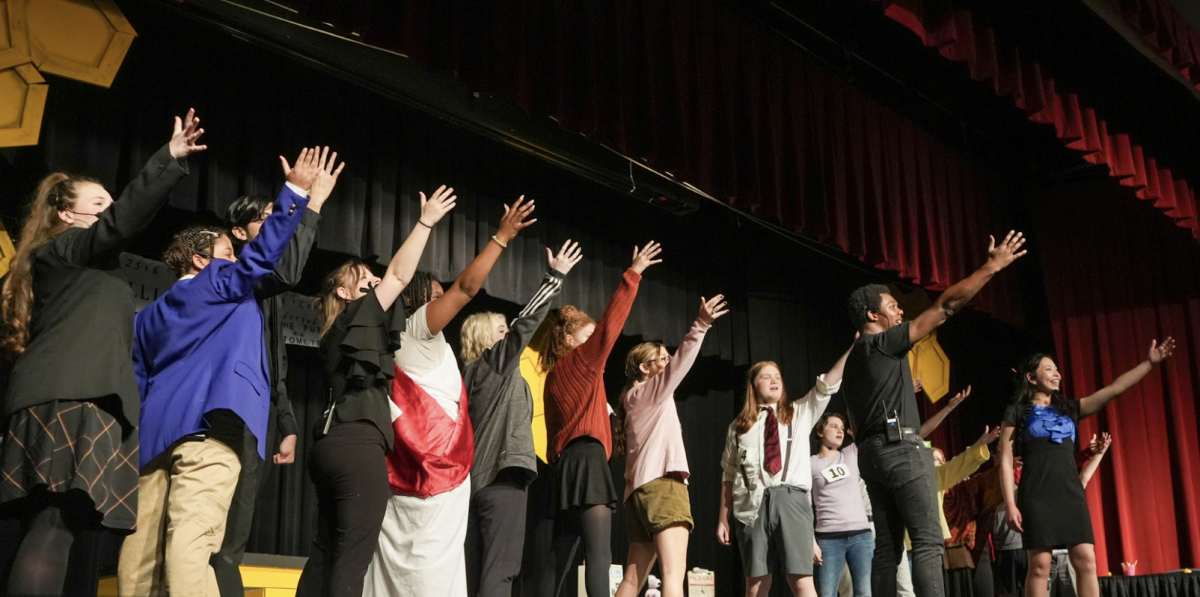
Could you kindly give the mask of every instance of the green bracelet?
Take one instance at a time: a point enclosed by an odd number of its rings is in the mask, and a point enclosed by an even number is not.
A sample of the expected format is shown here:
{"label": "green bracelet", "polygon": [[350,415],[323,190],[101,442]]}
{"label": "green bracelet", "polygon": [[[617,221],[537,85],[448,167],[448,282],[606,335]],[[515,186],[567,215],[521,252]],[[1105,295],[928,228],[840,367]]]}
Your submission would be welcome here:
{"label": "green bracelet", "polygon": [[496,235],[492,235],[490,240],[494,241],[500,246],[505,249],[507,248],[507,244],[499,240]]}

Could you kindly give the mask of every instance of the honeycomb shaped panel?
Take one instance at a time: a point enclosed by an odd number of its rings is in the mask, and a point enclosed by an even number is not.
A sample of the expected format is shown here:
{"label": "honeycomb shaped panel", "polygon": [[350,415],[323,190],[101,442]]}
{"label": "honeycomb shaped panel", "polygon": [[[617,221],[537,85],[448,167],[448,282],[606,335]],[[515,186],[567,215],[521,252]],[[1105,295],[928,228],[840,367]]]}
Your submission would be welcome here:
{"label": "honeycomb shaped panel", "polygon": [[30,62],[31,58],[24,7],[22,3],[6,0],[0,0],[0,69],[5,69]]}
{"label": "honeycomb shaped panel", "polygon": [[7,0],[7,2],[23,4],[28,24],[29,46],[34,63],[41,72],[62,76],[105,87],[110,87],[136,33],[112,0]]}
{"label": "honeycomb shaped panel", "polygon": [[37,144],[48,91],[48,85],[31,63],[20,65],[0,70],[0,147],[33,145]]}
{"label": "honeycomb shaped panel", "polygon": [[936,330],[915,344],[909,354],[909,361],[914,379],[921,379],[925,393],[932,402],[936,403],[948,393],[950,388],[950,361],[937,340],[937,334]]}

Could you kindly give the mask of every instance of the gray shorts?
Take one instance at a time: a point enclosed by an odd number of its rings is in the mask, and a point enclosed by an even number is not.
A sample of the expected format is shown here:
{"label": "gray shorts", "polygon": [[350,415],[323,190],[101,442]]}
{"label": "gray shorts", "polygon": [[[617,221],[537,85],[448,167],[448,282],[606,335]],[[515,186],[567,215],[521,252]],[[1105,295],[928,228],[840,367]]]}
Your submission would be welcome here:
{"label": "gray shorts", "polygon": [[734,525],[745,576],[749,578],[762,577],[777,571],[790,575],[812,576],[813,572],[814,519],[807,491],[793,486],[778,486],[766,489],[759,508],[758,517],[752,527],[748,527],[735,519]]}

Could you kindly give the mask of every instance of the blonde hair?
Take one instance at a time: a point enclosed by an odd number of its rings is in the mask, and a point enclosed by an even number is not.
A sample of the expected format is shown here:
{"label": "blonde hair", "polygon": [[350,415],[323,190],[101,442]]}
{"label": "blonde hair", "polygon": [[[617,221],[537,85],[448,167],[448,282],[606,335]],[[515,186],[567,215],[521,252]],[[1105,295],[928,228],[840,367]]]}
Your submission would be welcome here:
{"label": "blonde hair", "polygon": [[56,172],[43,177],[29,202],[17,249],[4,282],[0,305],[4,326],[4,337],[0,347],[14,356],[19,356],[25,351],[29,338],[29,329],[35,298],[33,292],[32,268],[34,252],[52,241],[69,226],[59,217],[59,212],[74,208],[77,197],[77,186],[82,183],[100,184],[96,179]]}
{"label": "blonde hair", "polygon": [[464,362],[478,359],[488,349],[492,346],[492,340],[496,319],[500,318],[503,322],[503,315],[495,312],[487,311],[473,314],[466,319],[461,329],[460,335],[462,344],[460,353]]}
{"label": "blonde hair", "polygon": [[777,363],[770,361],[761,361],[754,364],[747,373],[744,405],[735,420],[736,430],[739,435],[747,433],[757,421],[759,406],[757,402],[754,381],[761,370],[769,366],[776,368],[781,374],[780,384],[781,388],[781,396],[775,410],[779,422],[783,424],[790,424],[793,413],[793,406],[787,398],[786,389],[782,380],[782,373]]}
{"label": "blonde hair", "polygon": [[346,262],[325,276],[322,282],[320,293],[315,301],[316,308],[323,314],[323,326],[320,337],[323,339],[328,333],[337,317],[345,310],[346,302],[337,293],[338,288],[351,288],[361,277],[363,268],[369,269],[366,263],[360,259],[355,258]]}

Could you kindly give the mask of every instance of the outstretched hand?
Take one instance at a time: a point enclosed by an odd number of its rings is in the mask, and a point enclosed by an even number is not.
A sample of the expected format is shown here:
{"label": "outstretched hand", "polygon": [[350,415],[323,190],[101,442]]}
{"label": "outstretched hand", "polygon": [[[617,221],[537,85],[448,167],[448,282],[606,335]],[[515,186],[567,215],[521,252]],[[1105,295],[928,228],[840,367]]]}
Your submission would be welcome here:
{"label": "outstretched hand", "polygon": [[293,168],[283,156],[279,156],[286,181],[305,191],[310,191],[321,170],[320,165],[320,152],[315,148],[304,148],[296,160]]}
{"label": "outstretched hand", "polygon": [[1173,355],[1176,344],[1174,338],[1169,336],[1160,344],[1154,339],[1149,352],[1148,359],[1152,365],[1157,365]]}
{"label": "outstretched hand", "polygon": [[536,219],[526,220],[534,211],[534,201],[525,202],[523,194],[511,206],[505,205],[505,212],[500,221],[499,230],[496,235],[497,240],[506,245],[524,229],[537,221]]}
{"label": "outstretched hand", "polygon": [[985,429],[979,438],[977,442],[982,445],[989,445],[997,439],[999,438],[1001,427],[997,425],[995,428],[991,428],[985,425]]}
{"label": "outstretched hand", "polygon": [[661,259],[654,258],[662,252],[661,244],[651,241],[640,249],[634,246],[633,261],[631,267],[634,271],[640,275],[650,266],[655,264],[662,263]]}
{"label": "outstretched hand", "polygon": [[971,393],[972,389],[970,384],[966,389],[959,392],[951,398],[948,404],[950,408],[954,408],[961,404]]}
{"label": "outstretched hand", "polygon": [[193,153],[207,150],[207,145],[198,145],[197,141],[204,132],[203,128],[199,128],[200,119],[195,116],[195,109],[189,109],[184,119],[174,117],[174,131],[168,144],[170,153],[174,159],[182,159]]}
{"label": "outstretched hand", "polygon": [[708,300],[701,296],[701,304],[698,318],[707,325],[711,325],[715,320],[729,312],[725,298],[721,293]]}
{"label": "outstretched hand", "polygon": [[428,199],[423,192],[419,192],[421,211],[420,222],[430,229],[456,206],[456,196],[453,188],[442,185]]}
{"label": "outstretched hand", "polygon": [[337,152],[335,151],[330,155],[328,146],[321,148],[318,164],[318,173],[311,187],[309,208],[319,213],[321,207],[331,194],[345,163],[337,164]]}
{"label": "outstretched hand", "polygon": [[562,246],[556,255],[552,253],[548,246],[546,249],[549,267],[565,276],[582,259],[582,252],[578,243],[567,239]]}
{"label": "outstretched hand", "polygon": [[993,236],[989,236],[988,263],[997,271],[1003,269],[1019,258],[1026,254],[1028,250],[1020,250],[1026,241],[1023,233],[1010,230],[998,247]]}
{"label": "outstretched hand", "polygon": [[1107,432],[1103,432],[1097,449],[1096,451],[1096,455],[1100,455],[1105,453],[1111,445],[1112,441],[1111,435]]}

